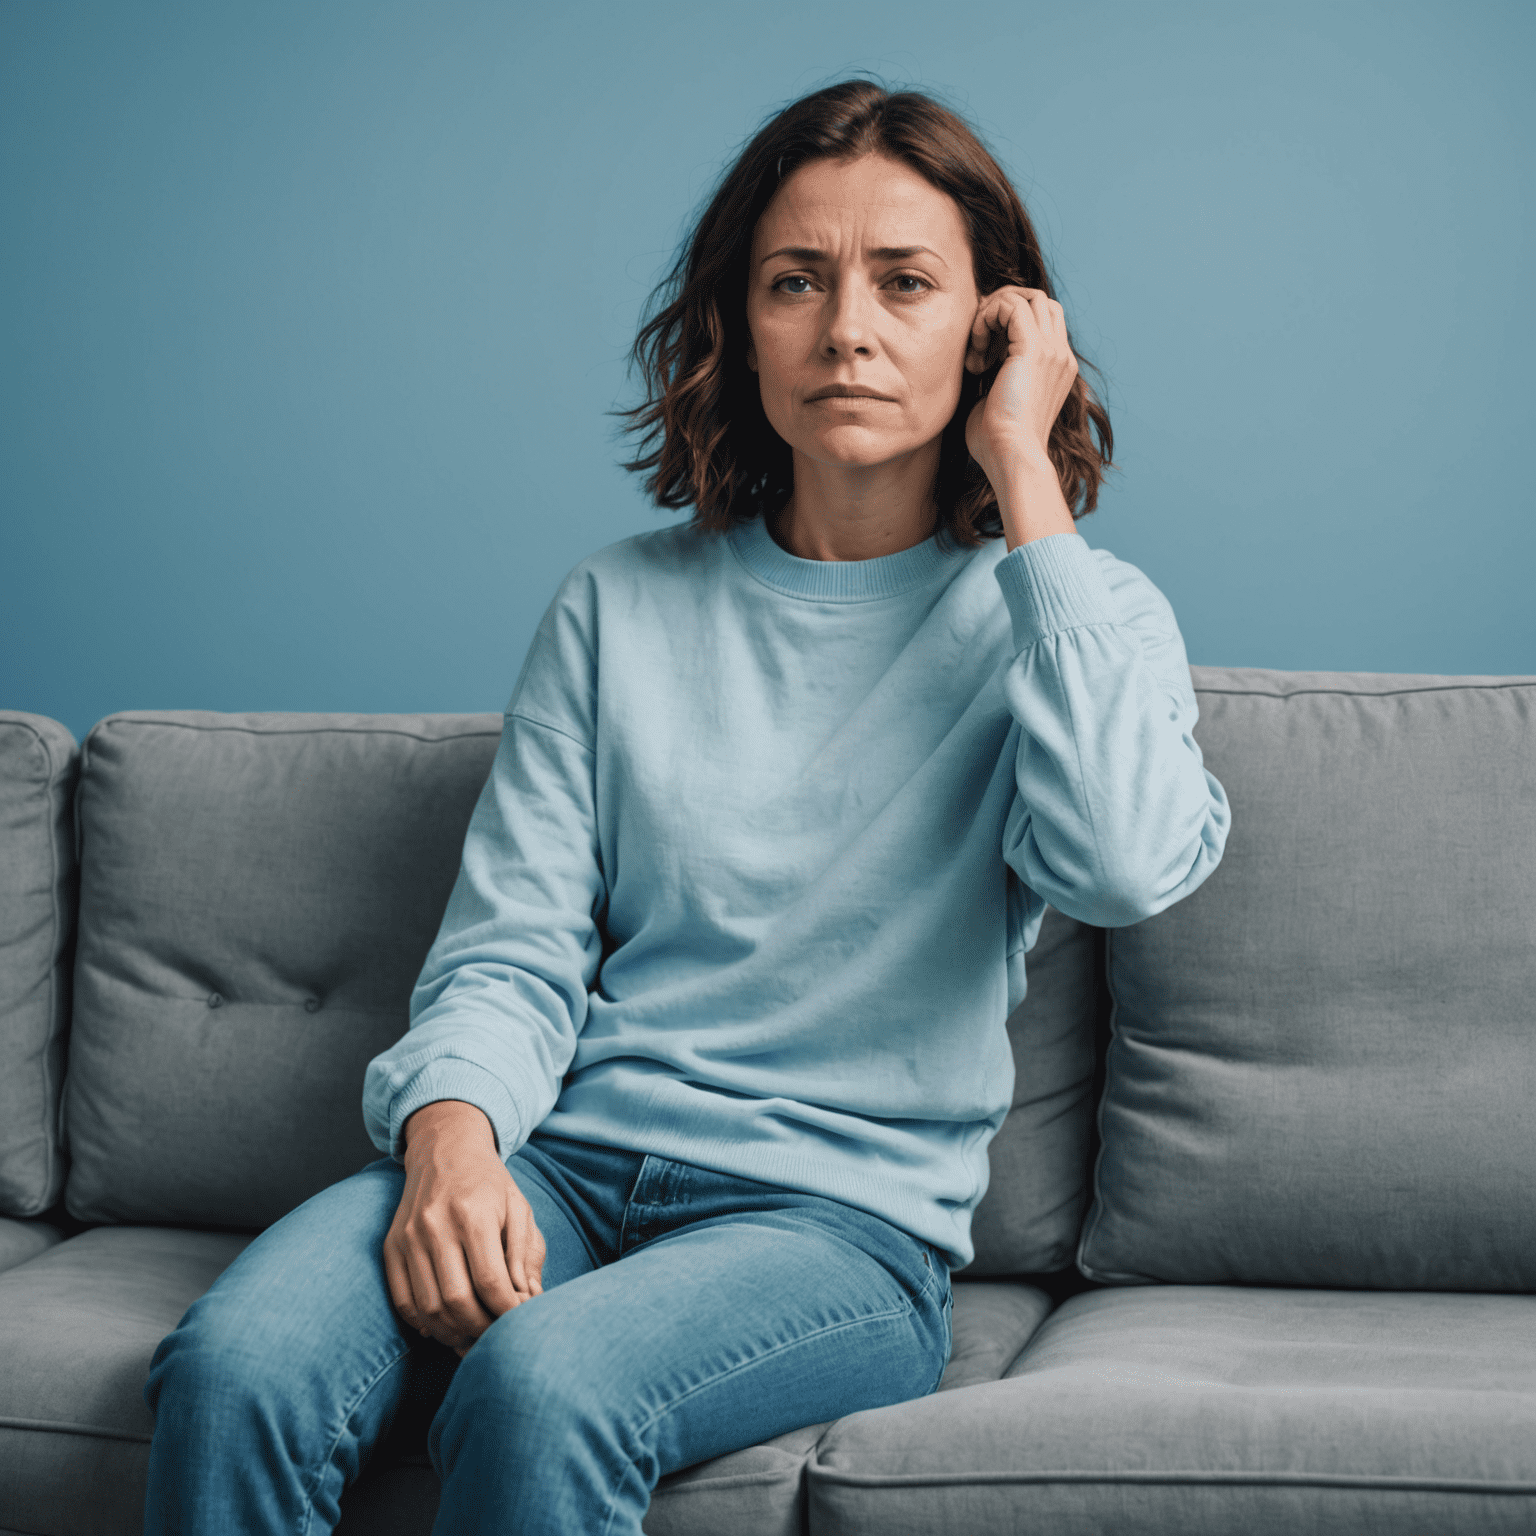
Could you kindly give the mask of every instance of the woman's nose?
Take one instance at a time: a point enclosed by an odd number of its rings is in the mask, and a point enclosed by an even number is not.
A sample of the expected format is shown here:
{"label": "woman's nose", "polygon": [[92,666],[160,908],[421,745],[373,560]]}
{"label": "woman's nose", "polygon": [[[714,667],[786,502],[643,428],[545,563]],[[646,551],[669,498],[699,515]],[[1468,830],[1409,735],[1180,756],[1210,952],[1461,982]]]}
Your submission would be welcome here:
{"label": "woman's nose", "polygon": [[835,290],[826,312],[827,320],[822,345],[824,355],[829,358],[846,357],[868,358],[875,354],[876,342],[869,309],[868,297],[855,285],[841,285]]}

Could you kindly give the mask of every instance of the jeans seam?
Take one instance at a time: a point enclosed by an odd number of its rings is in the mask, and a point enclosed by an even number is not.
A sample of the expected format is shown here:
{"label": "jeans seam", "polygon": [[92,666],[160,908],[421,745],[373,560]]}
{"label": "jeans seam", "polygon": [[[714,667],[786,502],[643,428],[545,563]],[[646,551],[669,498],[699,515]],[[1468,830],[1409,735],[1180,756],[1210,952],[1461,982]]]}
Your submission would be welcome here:
{"label": "jeans seam", "polygon": [[314,1501],[319,1482],[331,1464],[335,1450],[353,1415],[385,1375],[403,1360],[409,1358],[410,1348],[408,1344],[401,1352],[387,1362],[361,1387],[344,1414],[324,1457],[319,1461],[310,1481],[303,1491],[305,1503],[297,1536],[308,1536],[312,1520]]}
{"label": "jeans seam", "polygon": [[[898,1307],[848,1320],[787,1341],[702,1382],[667,1403],[630,1430],[633,1435],[640,1436],[666,1414],[671,1412],[698,1392],[717,1385],[743,1370],[770,1359],[788,1349],[815,1339],[824,1338],[842,1330],[871,1322],[911,1315],[916,1309],[910,1298],[905,1308]],[[610,1487],[608,1498],[608,1512],[600,1536],[608,1536],[616,1510],[617,1479]]]}

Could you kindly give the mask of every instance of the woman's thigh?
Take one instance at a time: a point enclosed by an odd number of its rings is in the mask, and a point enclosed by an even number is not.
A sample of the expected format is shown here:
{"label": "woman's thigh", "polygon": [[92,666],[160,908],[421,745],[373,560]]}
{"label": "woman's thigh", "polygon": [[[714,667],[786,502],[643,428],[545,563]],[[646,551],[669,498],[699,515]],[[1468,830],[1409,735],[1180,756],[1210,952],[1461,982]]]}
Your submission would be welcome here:
{"label": "woman's thigh", "polygon": [[446,1479],[444,1511],[455,1510],[463,1529],[476,1529],[482,1502],[517,1511],[528,1529],[636,1529],[655,1482],[668,1473],[794,1428],[925,1395],[937,1386],[950,1350],[948,1273],[931,1249],[874,1217],[827,1200],[778,1194],[767,1208],[717,1209],[652,1236],[617,1261],[573,1280],[498,1319],[466,1356],[432,1428],[431,1451]]}

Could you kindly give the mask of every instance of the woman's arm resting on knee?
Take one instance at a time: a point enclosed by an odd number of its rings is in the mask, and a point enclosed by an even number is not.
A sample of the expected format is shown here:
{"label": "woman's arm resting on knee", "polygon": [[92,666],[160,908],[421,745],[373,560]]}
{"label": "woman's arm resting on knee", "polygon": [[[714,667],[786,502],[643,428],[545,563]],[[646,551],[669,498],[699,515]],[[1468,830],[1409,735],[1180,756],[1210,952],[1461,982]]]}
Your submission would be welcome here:
{"label": "woman's arm resting on knee", "polygon": [[443,1100],[424,1106],[409,1117],[404,1128],[406,1181],[402,1198],[383,1246],[383,1261],[391,1298],[403,1321],[462,1355],[498,1316],[541,1292],[541,1275],[546,1249],[531,1209],[498,1154],[490,1122],[482,1110],[461,1101]]}

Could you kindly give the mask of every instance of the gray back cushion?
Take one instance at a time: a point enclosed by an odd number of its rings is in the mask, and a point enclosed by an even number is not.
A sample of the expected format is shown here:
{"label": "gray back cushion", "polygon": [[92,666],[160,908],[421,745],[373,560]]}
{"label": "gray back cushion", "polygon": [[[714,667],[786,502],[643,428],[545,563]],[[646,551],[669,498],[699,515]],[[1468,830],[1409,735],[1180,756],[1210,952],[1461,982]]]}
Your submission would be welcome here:
{"label": "gray back cushion", "polygon": [[458,866],[465,829],[499,741],[501,717],[175,713],[115,714],[94,727],[84,743],[80,786],[81,924],[66,1106],[69,1211],[83,1219],[259,1228],[377,1156],[363,1128],[360,1099],[365,1064],[406,1029],[409,994],[440,921]]}
{"label": "gray back cushion", "polygon": [[1536,1290],[1536,679],[1291,673],[1195,668],[1205,763],[1229,791],[1234,817],[1224,861],[1199,891],[1151,920],[1109,933],[1107,967],[1113,1010],[1094,1204],[1086,1221],[1078,1261],[1090,1279],[1466,1290]]}
{"label": "gray back cushion", "polygon": [[[136,714],[109,716],[86,739],[80,800],[83,853],[78,994],[69,1074],[70,1210],[83,1219],[260,1227],[377,1155],[363,1131],[359,1100],[365,1063],[406,1029],[408,995],[439,923],[455,875],[467,822],[497,746],[501,717]],[[992,1183],[976,1215],[974,1275],[1040,1272],[1070,1265],[1087,1196],[1095,1010],[1101,997],[1101,933],[1050,910],[1028,960],[1029,994],[1008,1022],[1018,1064],[1013,1108],[991,1149]]]}
{"label": "gray back cushion", "polygon": [[1103,930],[1091,928],[1048,907],[1036,945],[1027,955],[1028,994],[1007,1022],[1016,1069],[1012,1108],[989,1148],[990,1182],[973,1218],[974,1261],[962,1272],[968,1276],[1044,1273],[1071,1267],[1089,1191],[1096,1020],[1107,1001],[1102,979]]}
{"label": "gray back cushion", "polygon": [[55,1203],[63,1189],[65,1169],[59,1119],[69,1007],[69,975],[76,897],[72,802],[78,755],[73,735],[58,722],[33,714],[0,710],[0,1216],[36,1216]]}

